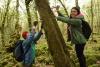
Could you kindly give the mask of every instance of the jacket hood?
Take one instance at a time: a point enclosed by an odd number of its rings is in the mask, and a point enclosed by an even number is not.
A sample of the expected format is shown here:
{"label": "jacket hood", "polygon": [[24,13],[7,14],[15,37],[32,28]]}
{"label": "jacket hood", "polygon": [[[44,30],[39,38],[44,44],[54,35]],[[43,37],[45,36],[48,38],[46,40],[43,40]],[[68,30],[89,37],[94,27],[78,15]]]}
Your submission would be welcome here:
{"label": "jacket hood", "polygon": [[84,15],[81,13],[77,16],[75,17],[79,19],[84,19]]}

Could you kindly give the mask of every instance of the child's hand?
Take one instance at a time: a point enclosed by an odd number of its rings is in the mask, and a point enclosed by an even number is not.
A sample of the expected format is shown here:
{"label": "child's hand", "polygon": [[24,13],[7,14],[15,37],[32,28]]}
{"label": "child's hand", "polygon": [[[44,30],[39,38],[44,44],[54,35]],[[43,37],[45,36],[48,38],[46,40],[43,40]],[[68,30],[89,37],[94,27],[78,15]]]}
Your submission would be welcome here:
{"label": "child's hand", "polygon": [[36,29],[34,25],[31,30],[31,31],[34,35],[36,31],[34,30]]}
{"label": "child's hand", "polygon": [[41,28],[42,30],[43,28],[43,23],[42,21]]}
{"label": "child's hand", "polygon": [[56,8],[52,8],[52,10],[53,14],[57,17],[58,16],[58,12]]}

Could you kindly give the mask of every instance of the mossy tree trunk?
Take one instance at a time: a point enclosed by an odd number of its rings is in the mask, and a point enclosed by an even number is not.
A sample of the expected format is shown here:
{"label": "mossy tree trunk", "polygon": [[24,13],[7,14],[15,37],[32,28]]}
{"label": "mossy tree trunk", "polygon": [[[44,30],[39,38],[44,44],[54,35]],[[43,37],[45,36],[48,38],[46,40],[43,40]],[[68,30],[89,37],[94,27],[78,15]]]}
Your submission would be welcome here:
{"label": "mossy tree trunk", "polygon": [[18,11],[19,7],[19,0],[16,0],[16,12],[15,16],[16,20],[14,31],[10,36],[9,45],[7,45],[7,48],[12,47],[14,47],[16,42],[20,39],[21,33],[21,29],[22,29],[20,25],[19,24],[19,9]]}
{"label": "mossy tree trunk", "polygon": [[54,61],[55,67],[71,67],[70,63],[69,52],[68,53],[67,49],[64,48],[66,48],[66,44],[65,43],[62,35],[59,28],[56,20],[54,14],[53,16],[53,12],[51,10],[49,5],[48,4],[48,0],[35,0],[35,3],[39,13],[42,20],[44,31],[45,29],[45,34],[47,38],[47,41],[49,48],[50,51]]}
{"label": "mossy tree trunk", "polygon": [[2,46],[5,46],[4,34],[6,33],[4,33],[6,20],[9,9],[9,5],[11,1],[12,0],[8,0],[7,2],[5,14],[4,14],[2,23],[1,30],[1,38]]}

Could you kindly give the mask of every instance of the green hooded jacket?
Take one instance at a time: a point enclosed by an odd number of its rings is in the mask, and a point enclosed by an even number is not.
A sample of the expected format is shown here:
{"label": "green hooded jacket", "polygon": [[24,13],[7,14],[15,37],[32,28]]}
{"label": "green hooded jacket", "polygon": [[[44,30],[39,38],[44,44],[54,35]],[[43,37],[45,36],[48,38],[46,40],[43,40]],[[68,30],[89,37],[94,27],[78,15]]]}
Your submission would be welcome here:
{"label": "green hooded jacket", "polygon": [[82,23],[81,19],[84,19],[84,16],[80,16],[76,18],[73,18],[65,17],[62,15],[60,16],[58,16],[57,19],[58,20],[68,24],[69,26],[70,24],[69,31],[70,29],[71,42],[74,44],[85,44],[86,42],[86,40],[82,33]]}

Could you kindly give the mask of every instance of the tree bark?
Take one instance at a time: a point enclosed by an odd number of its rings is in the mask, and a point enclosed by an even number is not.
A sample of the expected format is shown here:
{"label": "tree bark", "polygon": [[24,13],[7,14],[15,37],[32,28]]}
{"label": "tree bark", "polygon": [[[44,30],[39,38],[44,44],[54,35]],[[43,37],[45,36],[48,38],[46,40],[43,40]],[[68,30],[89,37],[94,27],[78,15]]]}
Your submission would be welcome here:
{"label": "tree bark", "polygon": [[91,15],[91,21],[92,33],[92,42],[94,38],[93,37],[93,30],[94,32],[93,27],[93,23],[94,19],[93,8],[93,0],[91,0],[91,13],[92,17]]}
{"label": "tree bark", "polygon": [[71,66],[70,63],[71,65],[70,60],[69,53],[67,49],[62,49],[65,48],[66,48],[66,44],[65,43],[62,35],[59,28],[55,18],[52,11],[51,10],[49,4],[48,6],[48,1],[46,0],[35,0],[36,6],[40,15],[41,19],[42,19],[43,27],[45,31],[45,34],[47,38],[47,42],[49,47],[50,52],[54,60],[55,66],[56,67],[71,67]]}
{"label": "tree bark", "polygon": [[79,7],[78,0],[75,0],[76,7],[80,8]]}
{"label": "tree bark", "polygon": [[12,46],[12,48],[15,47],[15,43],[20,39],[21,33],[21,29],[22,29],[20,25],[19,24],[19,9],[18,11],[19,7],[19,0],[16,0],[16,8],[15,6],[16,10],[16,14],[15,15],[16,19],[15,17],[16,21],[14,31],[13,31],[11,35],[10,33],[10,36],[9,45],[6,45],[6,49],[10,48],[10,50]]}
{"label": "tree bark", "polygon": [[18,12],[19,4],[19,0],[17,0],[16,3],[16,20],[15,29],[17,29],[19,25],[19,22],[18,24],[19,20],[19,10]]}
{"label": "tree bark", "polygon": [[13,43],[11,45],[12,47],[16,45],[13,44],[17,42],[15,41],[18,41],[20,38],[21,33],[20,35],[21,30],[21,26],[19,24],[19,9],[18,11],[19,7],[19,0],[16,0],[16,18],[15,29],[14,33],[11,35]]}
{"label": "tree bark", "polygon": [[32,21],[31,23],[32,19],[31,21],[31,15],[29,7],[29,2],[30,4],[31,0],[25,0],[26,9],[27,13],[28,21],[29,27],[29,31],[31,31],[32,25]]}
{"label": "tree bark", "polygon": [[4,34],[6,34],[4,32],[6,19],[9,9],[9,5],[11,1],[12,0],[8,0],[6,7],[6,11],[3,18],[1,29],[1,38],[2,46],[5,46]]}

